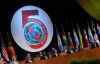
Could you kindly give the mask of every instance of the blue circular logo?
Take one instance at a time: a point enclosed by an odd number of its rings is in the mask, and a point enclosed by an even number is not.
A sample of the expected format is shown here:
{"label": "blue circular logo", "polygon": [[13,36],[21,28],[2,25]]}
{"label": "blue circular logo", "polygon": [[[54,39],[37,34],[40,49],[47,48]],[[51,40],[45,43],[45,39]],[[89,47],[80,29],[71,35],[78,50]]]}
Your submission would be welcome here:
{"label": "blue circular logo", "polygon": [[34,45],[38,44],[43,41],[44,35],[44,33],[42,28],[39,24],[32,22],[30,22],[27,24],[26,25],[24,28],[24,33],[26,40],[30,42],[30,43]]}

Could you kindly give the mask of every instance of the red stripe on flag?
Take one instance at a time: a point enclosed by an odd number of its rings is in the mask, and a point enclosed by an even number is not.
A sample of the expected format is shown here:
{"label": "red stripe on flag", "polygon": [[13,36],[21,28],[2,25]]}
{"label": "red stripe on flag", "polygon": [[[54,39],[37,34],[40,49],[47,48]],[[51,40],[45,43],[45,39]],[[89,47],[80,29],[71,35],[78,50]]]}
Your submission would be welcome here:
{"label": "red stripe on flag", "polygon": [[6,48],[2,48],[2,54],[5,60],[8,62],[9,60]]}

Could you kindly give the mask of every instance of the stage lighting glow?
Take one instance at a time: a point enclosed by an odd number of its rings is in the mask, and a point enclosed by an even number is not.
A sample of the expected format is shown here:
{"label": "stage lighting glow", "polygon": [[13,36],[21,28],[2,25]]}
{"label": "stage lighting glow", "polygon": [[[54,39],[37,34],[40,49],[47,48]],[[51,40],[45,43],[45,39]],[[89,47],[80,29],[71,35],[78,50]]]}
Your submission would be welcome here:
{"label": "stage lighting glow", "polygon": [[51,41],[53,36],[53,26],[51,21],[50,18],[45,11],[38,7],[34,6],[25,6],[17,10],[13,16],[11,23],[11,32],[14,39],[19,46],[23,49],[30,52],[37,52],[45,49],[46,48],[47,48]]}

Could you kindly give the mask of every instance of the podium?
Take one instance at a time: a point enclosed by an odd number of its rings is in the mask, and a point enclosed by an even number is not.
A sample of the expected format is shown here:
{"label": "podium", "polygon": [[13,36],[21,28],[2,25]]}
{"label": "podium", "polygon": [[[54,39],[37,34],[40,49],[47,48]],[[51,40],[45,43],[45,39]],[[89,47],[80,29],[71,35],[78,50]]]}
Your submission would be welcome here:
{"label": "podium", "polygon": [[35,57],[33,60],[36,62],[40,61],[40,58],[39,57]]}
{"label": "podium", "polygon": [[[73,59],[71,58],[84,59],[86,58],[91,59],[95,58],[94,59],[96,58],[100,58],[100,48],[88,49],[89,48],[85,49],[84,49],[80,51],[76,52],[72,54],[69,54],[61,53],[60,56],[55,57],[48,59],[44,60],[40,60],[40,58],[38,57],[34,58],[34,61],[36,61],[30,64],[69,64],[69,60],[70,61]],[[21,63],[19,64],[26,64],[23,62]]]}
{"label": "podium", "polygon": [[25,64],[27,63],[23,60],[24,61],[19,61],[19,64]]}

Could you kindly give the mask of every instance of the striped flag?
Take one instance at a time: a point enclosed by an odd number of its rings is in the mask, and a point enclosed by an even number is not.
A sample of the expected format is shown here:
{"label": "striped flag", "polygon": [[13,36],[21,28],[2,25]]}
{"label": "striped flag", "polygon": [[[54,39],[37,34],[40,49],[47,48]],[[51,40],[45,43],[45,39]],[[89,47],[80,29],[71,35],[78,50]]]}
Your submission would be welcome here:
{"label": "striped flag", "polygon": [[58,47],[61,52],[64,51],[64,47],[63,47],[61,39],[59,34],[58,31],[57,26],[56,29],[57,37]]}
{"label": "striped flag", "polygon": [[17,58],[16,54],[14,50],[14,47],[13,47],[11,39],[8,33],[7,32],[8,38],[8,50],[12,57],[13,55],[16,59]]}
{"label": "striped flag", "polygon": [[79,46],[79,42],[78,37],[74,28],[73,31],[74,38],[75,44],[77,49]]}
{"label": "striped flag", "polygon": [[90,46],[89,45],[89,42],[87,34],[85,28],[84,30],[84,34],[83,32],[84,36],[84,39],[86,47]]}
{"label": "striped flag", "polygon": [[68,43],[66,34],[65,34],[63,26],[61,24],[62,32],[62,37],[63,41],[66,46],[67,49],[69,49],[69,44]]}
{"label": "striped flag", "polygon": [[8,63],[9,61],[7,50],[6,48],[2,48],[2,54],[4,58]]}
{"label": "striped flag", "polygon": [[69,41],[70,49],[74,49],[74,45],[71,37],[70,32],[68,32],[68,39]]}
{"label": "striped flag", "polygon": [[0,32],[0,38],[1,36],[0,40],[1,38],[1,49],[3,58],[8,62],[9,62],[9,59],[6,47],[5,46],[3,38]]}
{"label": "striped flag", "polygon": [[81,48],[83,48],[84,47],[82,37],[80,30],[80,28],[78,24],[77,23],[77,27],[79,39]]}

